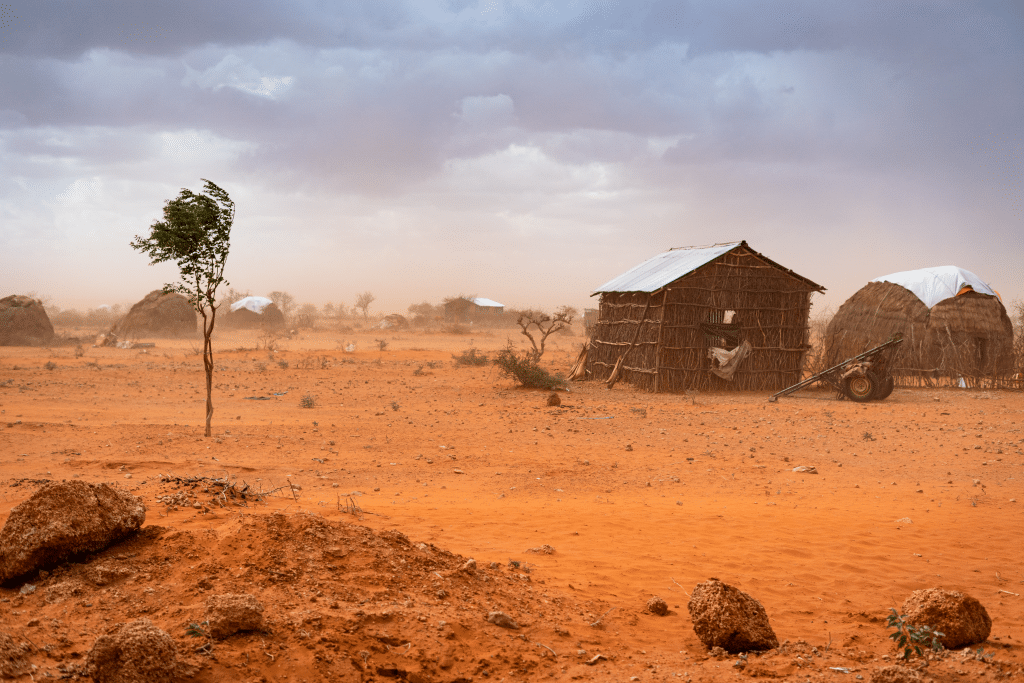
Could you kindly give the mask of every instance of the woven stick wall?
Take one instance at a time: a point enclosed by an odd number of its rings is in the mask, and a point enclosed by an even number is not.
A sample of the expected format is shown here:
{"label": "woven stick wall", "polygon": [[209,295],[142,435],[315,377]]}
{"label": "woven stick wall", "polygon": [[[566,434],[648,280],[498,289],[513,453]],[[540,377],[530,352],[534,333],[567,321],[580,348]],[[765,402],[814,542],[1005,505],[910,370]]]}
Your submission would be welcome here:
{"label": "woven stick wall", "polygon": [[[587,363],[591,379],[606,379],[621,354],[628,348],[646,307],[647,312],[638,341],[623,365],[622,380],[644,390],[675,392],[690,390],[778,390],[799,381],[803,357],[808,348],[810,296],[817,288],[744,247],[733,250],[651,294],[639,292],[603,292],[600,313]],[[741,340],[749,342],[754,350],[741,364],[730,382],[711,373],[707,349],[712,346],[732,348]],[[735,311],[732,324],[724,324],[725,311]]]}

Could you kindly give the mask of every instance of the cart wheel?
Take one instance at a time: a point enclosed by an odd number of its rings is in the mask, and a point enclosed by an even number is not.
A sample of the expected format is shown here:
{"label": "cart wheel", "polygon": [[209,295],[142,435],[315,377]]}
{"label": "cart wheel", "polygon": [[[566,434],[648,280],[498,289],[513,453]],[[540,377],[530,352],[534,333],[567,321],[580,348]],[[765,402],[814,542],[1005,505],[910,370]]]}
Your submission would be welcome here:
{"label": "cart wheel", "polygon": [[874,398],[876,387],[881,387],[874,373],[868,372],[863,375],[852,376],[847,378],[844,382],[844,392],[849,399],[856,402],[866,402]]}
{"label": "cart wheel", "polygon": [[894,377],[891,375],[887,375],[884,380],[882,380],[877,389],[877,394],[873,397],[878,400],[882,400],[888,397],[894,391]]}

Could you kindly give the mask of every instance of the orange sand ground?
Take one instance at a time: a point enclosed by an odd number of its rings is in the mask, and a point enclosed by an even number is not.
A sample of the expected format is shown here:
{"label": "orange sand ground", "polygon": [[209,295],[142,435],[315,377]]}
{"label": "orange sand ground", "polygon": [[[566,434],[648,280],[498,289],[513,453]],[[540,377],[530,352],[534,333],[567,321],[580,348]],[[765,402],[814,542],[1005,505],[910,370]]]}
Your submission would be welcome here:
{"label": "orange sand ground", "polygon": [[[36,679],[73,675],[98,632],[143,613],[174,636],[185,651],[195,645],[184,632],[211,593],[252,591],[266,602],[271,631],[214,644],[212,655],[196,654],[197,680],[525,680],[730,680],[756,675],[803,680],[864,680],[892,654],[883,618],[915,589],[939,587],[967,592],[985,604],[994,624],[981,661],[956,653],[931,663],[924,678],[943,681],[1021,672],[1024,650],[1024,565],[1020,542],[1024,521],[1024,395],[1004,391],[899,390],[885,401],[858,405],[819,391],[769,404],[763,394],[653,395],[591,382],[574,383],[558,408],[546,407],[546,392],[517,389],[493,367],[456,367],[451,355],[473,347],[492,354],[505,344],[505,331],[465,337],[423,333],[308,333],[282,342],[276,354],[257,349],[257,333],[216,334],[214,438],[203,438],[204,376],[192,341],[160,340],[147,352],[106,348],[56,349],[0,348],[0,518],[32,494],[38,481],[75,478],[124,486],[146,500],[148,533],[88,560],[130,566],[112,579],[88,582],[65,600],[52,586],[59,576],[30,578],[41,590],[21,596],[21,583],[0,588],[0,630],[31,640]],[[442,610],[457,618],[409,646],[358,621],[334,624],[326,601],[307,603],[299,586],[263,590],[243,573],[274,543],[299,543],[276,562],[300,556],[309,513],[334,522],[391,531],[477,561],[482,579],[461,584],[439,571],[433,587],[449,585],[447,599],[387,594],[410,614],[373,617],[396,628],[431,627]],[[736,586],[763,602],[784,650],[735,670],[736,657],[710,657],[691,630],[686,594],[710,576]],[[156,497],[189,490],[160,480],[159,475],[229,477],[267,490],[294,483],[261,505],[219,507],[205,496],[206,509],[164,505]],[[580,337],[556,337],[544,361],[565,372],[579,347]],[[516,633],[485,622],[486,612],[496,606],[526,624]],[[253,515],[286,514],[288,533],[253,526]],[[651,595],[664,597],[672,611],[662,618],[643,611]],[[136,558],[163,562],[163,573],[130,563]],[[348,574],[334,573],[330,589],[343,594]],[[364,512],[356,518],[338,508],[350,499]],[[293,618],[299,608],[319,611],[316,620]],[[817,467],[818,475],[792,473],[798,464]],[[524,552],[546,544],[556,549],[551,555]],[[300,407],[306,394],[315,395],[316,408]],[[405,656],[407,664],[376,664]],[[531,572],[507,567],[514,559]],[[508,586],[490,596],[488,585]],[[389,341],[379,352],[374,337]],[[609,659],[584,664],[598,653]]]}

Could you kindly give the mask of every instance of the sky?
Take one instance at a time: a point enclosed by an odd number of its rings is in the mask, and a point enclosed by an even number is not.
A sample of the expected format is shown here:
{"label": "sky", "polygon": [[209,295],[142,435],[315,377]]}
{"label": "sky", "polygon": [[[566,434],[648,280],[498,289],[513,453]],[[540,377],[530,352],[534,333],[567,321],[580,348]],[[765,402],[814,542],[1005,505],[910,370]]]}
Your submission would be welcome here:
{"label": "sky", "polygon": [[1011,302],[1024,294],[1024,2],[959,0],[287,0],[0,0],[0,295],[34,293],[65,309],[133,302],[178,276],[173,264],[154,266],[130,247],[182,188],[201,190],[204,177],[228,191],[237,208],[226,275],[232,287],[255,294],[286,290],[299,302],[352,304],[362,290],[377,295],[370,312],[404,312],[410,304],[462,294],[486,297],[512,307],[594,307],[593,289],[666,248],[744,240],[766,256],[827,288],[814,310],[834,309],[869,280],[895,271],[951,264],[973,271]]}

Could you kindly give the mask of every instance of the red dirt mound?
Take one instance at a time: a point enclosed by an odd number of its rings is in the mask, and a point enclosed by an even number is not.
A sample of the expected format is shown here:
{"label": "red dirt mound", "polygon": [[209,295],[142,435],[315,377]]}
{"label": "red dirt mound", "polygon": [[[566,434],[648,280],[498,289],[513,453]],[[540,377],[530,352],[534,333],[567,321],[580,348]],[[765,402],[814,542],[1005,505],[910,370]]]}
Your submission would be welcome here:
{"label": "red dirt mound", "polygon": [[41,301],[25,296],[13,295],[0,299],[0,346],[40,346],[50,343],[54,336],[54,330]]}

